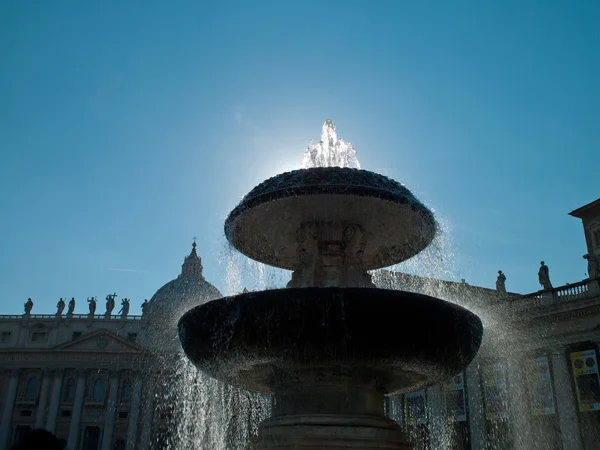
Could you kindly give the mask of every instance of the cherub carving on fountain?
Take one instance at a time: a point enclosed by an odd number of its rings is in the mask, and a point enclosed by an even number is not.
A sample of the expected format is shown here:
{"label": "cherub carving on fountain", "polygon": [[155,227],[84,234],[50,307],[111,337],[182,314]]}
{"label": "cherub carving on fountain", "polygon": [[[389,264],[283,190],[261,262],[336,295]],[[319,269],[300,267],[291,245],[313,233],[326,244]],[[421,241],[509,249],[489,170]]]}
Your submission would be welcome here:
{"label": "cherub carving on fountain", "polygon": [[344,248],[344,256],[342,268],[342,286],[348,286],[355,285],[363,287],[375,287],[369,275],[364,267],[364,263],[363,258],[367,240],[363,229],[359,225],[353,224],[346,227],[343,232],[342,240]]}
{"label": "cherub carving on fountain", "polygon": [[316,267],[318,252],[318,245],[319,229],[315,224],[305,223],[300,226],[296,233],[296,241],[298,244],[296,252],[297,258],[297,267],[292,274],[292,277],[287,287],[297,287],[301,286],[314,285]]}

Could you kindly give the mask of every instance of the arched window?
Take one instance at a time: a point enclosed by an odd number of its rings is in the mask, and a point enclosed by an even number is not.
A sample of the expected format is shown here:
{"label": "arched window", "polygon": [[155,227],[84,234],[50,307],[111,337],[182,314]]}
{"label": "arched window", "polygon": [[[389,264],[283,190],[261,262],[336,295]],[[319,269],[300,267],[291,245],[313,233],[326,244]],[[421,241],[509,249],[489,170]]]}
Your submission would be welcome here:
{"label": "arched window", "polygon": [[130,380],[126,378],[123,382],[121,392],[121,402],[124,403],[129,403],[131,398],[132,390],[132,385]]}
{"label": "arched window", "polygon": [[92,398],[97,400],[101,400],[105,398],[106,385],[105,380],[101,378],[99,378],[94,381],[92,392]]}
{"label": "arched window", "polygon": [[25,388],[25,397],[30,399],[37,398],[38,392],[38,382],[37,378],[32,376],[27,380]]}
{"label": "arched window", "polygon": [[74,399],[75,391],[75,380],[74,378],[70,378],[66,381],[63,395],[63,399],[68,401],[72,401]]}
{"label": "arched window", "polygon": [[118,439],[113,445],[113,450],[125,450],[126,446],[125,441],[121,439]]}

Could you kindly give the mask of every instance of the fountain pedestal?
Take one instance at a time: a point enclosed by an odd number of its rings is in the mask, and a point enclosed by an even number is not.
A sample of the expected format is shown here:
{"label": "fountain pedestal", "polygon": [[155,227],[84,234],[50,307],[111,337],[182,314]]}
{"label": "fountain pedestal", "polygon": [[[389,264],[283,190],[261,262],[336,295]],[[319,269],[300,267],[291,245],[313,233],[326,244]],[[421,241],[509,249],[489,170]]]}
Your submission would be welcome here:
{"label": "fountain pedestal", "polygon": [[254,445],[255,450],[325,449],[400,450],[410,449],[398,424],[384,417],[383,394],[405,393],[425,387],[460,372],[473,358],[481,342],[482,323],[474,314],[456,305],[425,295],[374,288],[367,271],[396,264],[417,254],[431,242],[435,233],[434,216],[402,185],[383,176],[366,171],[331,167],[295,171],[272,178],[253,189],[229,215],[225,228],[227,238],[239,251],[256,260],[295,272],[287,289],[252,292],[212,301],[188,311],[179,321],[179,334],[183,349],[192,362],[208,375],[232,385],[274,395],[273,415],[261,424]]}
{"label": "fountain pedestal", "polygon": [[320,381],[312,380],[302,380],[298,383],[283,389],[275,394],[272,416],[260,424],[258,436],[253,445],[254,450],[315,449],[346,449],[377,450],[382,449],[409,450],[410,447],[397,423],[385,417],[383,413],[383,393],[379,391],[374,383],[334,380]]}

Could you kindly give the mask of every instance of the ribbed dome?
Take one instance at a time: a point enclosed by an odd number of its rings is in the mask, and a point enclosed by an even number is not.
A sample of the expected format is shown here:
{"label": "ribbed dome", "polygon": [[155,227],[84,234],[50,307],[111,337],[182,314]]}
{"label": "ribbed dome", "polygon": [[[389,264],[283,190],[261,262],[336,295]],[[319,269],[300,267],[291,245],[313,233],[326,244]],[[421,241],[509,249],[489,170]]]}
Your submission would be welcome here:
{"label": "ribbed dome", "polygon": [[152,318],[163,323],[175,326],[180,317],[191,308],[215,299],[222,297],[222,295],[217,288],[207,281],[202,274],[202,268],[201,260],[196,251],[196,244],[194,241],[191,253],[185,258],[180,275],[157,290],[149,302],[147,308],[148,315]]}

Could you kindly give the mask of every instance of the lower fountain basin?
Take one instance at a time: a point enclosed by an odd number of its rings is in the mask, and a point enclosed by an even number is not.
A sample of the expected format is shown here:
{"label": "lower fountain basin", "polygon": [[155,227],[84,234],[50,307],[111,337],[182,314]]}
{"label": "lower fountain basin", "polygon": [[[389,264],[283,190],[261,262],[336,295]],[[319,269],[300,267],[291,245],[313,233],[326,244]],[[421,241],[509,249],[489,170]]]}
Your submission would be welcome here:
{"label": "lower fountain basin", "polygon": [[181,344],[189,359],[206,374],[230,384],[259,392],[274,393],[297,383],[322,384],[337,383],[343,379],[366,383],[387,394],[409,392],[456,374],[471,362],[481,343],[483,328],[480,320],[475,314],[457,305],[425,295],[400,291],[369,288],[292,288],[242,294],[212,301],[188,311],[180,320],[178,325]]}

